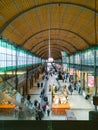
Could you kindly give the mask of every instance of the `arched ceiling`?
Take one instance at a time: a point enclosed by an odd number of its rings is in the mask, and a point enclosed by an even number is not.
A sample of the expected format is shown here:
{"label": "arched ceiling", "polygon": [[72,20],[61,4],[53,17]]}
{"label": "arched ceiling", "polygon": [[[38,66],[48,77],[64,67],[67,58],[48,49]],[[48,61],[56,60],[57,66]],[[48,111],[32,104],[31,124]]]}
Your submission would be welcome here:
{"label": "arched ceiling", "polygon": [[98,46],[98,0],[0,0],[0,36],[5,37],[9,40],[21,47],[34,53],[41,57],[46,58],[44,59],[48,58],[48,53],[49,33],[50,31],[50,44],[51,56],[55,59],[61,58],[61,51],[65,51],[67,54],[71,54],[75,52],[83,50],[89,48],[93,46]]}

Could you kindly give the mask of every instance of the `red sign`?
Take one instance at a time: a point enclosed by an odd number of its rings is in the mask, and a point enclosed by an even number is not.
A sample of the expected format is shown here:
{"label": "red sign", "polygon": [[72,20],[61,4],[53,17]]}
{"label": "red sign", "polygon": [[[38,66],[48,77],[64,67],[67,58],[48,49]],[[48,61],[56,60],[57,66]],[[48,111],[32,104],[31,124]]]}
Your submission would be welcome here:
{"label": "red sign", "polygon": [[94,76],[88,76],[88,86],[90,87],[94,87]]}

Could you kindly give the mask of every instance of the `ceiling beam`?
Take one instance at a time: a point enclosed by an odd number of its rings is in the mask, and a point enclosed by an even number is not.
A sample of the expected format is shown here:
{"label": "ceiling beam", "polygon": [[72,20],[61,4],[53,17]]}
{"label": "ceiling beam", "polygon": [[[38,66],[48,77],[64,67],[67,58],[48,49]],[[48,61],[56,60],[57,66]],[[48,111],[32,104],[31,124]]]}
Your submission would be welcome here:
{"label": "ceiling beam", "polygon": [[[5,29],[13,22],[23,15],[33,10],[35,10],[39,8],[45,7],[51,5],[60,5],[71,6],[81,8],[83,8],[91,12],[91,13],[95,13],[95,10],[84,5],[74,3],[66,2],[50,2],[48,3],[41,4],[39,5],[35,5],[35,6],[22,11],[23,12],[20,12],[14,16],[4,24],[4,25],[0,30],[0,34],[2,34]],[[97,14],[98,14],[97,10],[96,13]]]}
{"label": "ceiling beam", "polygon": [[[62,46],[55,47],[55,45],[52,45],[50,49],[50,50],[54,49],[58,49],[61,53],[61,51],[66,51],[66,47],[65,50],[63,46],[61,47]],[[35,54],[36,52],[36,54],[44,50],[44,49],[48,49],[48,47],[47,46],[43,46],[39,48],[38,47],[37,51],[34,51]]]}
{"label": "ceiling beam", "polygon": [[[51,53],[55,55],[54,56],[53,58],[54,60],[57,59],[61,59],[61,56],[57,55],[54,54],[56,52]],[[43,55],[44,59],[48,59],[48,56],[45,52]]]}
{"label": "ceiling beam", "polygon": [[[47,55],[48,53],[48,48],[43,48],[43,50],[36,53],[39,55],[40,55],[45,51],[47,51]],[[59,49],[57,48],[52,48],[55,50],[51,50],[51,54],[53,51],[56,53],[58,52],[61,56],[61,53]]]}
{"label": "ceiling beam", "polygon": [[[55,40],[58,41],[63,42],[63,45],[65,43],[72,47],[72,49],[73,47],[75,51],[78,51],[78,49],[73,45],[69,42],[63,39],[58,39],[60,38],[55,39],[51,38],[51,41]],[[34,43],[34,47],[33,45],[32,48],[28,51],[31,51],[39,45],[47,41],[49,41],[49,39],[45,39],[41,41],[35,44]],[[67,48],[68,49],[67,45],[65,48]],[[69,51],[70,51],[70,50],[69,49]]]}
{"label": "ceiling beam", "polygon": [[[58,52],[52,51],[51,50],[51,54],[55,53],[53,54],[55,55],[51,58],[54,58],[54,56],[58,57],[62,58],[60,57],[62,57],[60,53],[57,51]],[[45,58],[48,58],[48,54],[46,49],[45,51],[40,54],[39,55]],[[45,56],[44,57],[44,55],[45,55]]]}
{"label": "ceiling beam", "polygon": [[[64,51],[68,54],[70,54],[69,50],[66,49],[65,46],[61,45],[63,46],[56,45],[56,47],[54,43],[53,45],[49,46],[52,47],[50,49],[54,48],[58,48],[60,51]],[[31,52],[37,53],[37,52],[42,50],[44,48],[48,48],[48,47],[43,45],[43,46],[39,48],[34,51]],[[73,53],[72,51],[71,53]]]}
{"label": "ceiling beam", "polygon": [[[66,32],[71,33],[75,36],[83,40],[84,41],[86,45],[88,45],[89,48],[91,46],[89,42],[77,33],[66,29],[54,28],[50,28],[50,30],[58,30]],[[28,41],[33,37],[37,35],[46,31],[49,31],[49,29],[44,29],[46,30],[41,30],[41,31],[34,34],[33,34],[26,39],[21,45],[22,46],[24,46],[26,43]],[[74,45],[72,43],[69,44]],[[76,47],[75,45],[74,47]]]}

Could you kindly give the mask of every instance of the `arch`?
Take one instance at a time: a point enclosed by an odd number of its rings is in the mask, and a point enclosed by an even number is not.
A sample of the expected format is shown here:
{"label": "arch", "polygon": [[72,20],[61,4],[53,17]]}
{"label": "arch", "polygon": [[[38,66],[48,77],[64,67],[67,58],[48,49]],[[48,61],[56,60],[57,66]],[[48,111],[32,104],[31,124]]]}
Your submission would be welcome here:
{"label": "arch", "polygon": [[[59,51],[57,49],[55,53],[55,51],[51,51],[51,54],[54,52],[57,57],[59,57],[56,55],[59,55],[61,59],[61,55]],[[45,56],[43,57],[48,56],[47,50],[45,49],[46,50],[38,55],[41,55],[42,58],[45,53]],[[54,58],[54,57],[53,56],[53,58]]]}
{"label": "arch", "polygon": [[[44,51],[47,51],[47,55],[48,53],[48,49],[44,48],[43,51],[39,51],[37,54],[37,55],[41,55]],[[53,52],[57,53],[58,52],[61,56],[61,53],[59,49],[58,48],[54,48],[55,50],[50,51]]]}
{"label": "arch", "polygon": [[[90,47],[90,43],[87,43],[89,42],[77,33],[66,29],[55,28],[51,28],[50,30],[58,30],[66,32],[69,32],[73,34],[83,40],[88,46],[89,47]],[[33,37],[45,31],[49,31],[49,29],[46,29],[45,30],[41,30],[41,31],[34,34],[33,34],[26,39],[22,44],[21,46],[24,46],[26,42],[32,38]],[[73,44],[71,43],[70,43],[71,45]],[[76,47],[75,45],[74,47]]]}
{"label": "arch", "polygon": [[[37,49],[37,51],[34,51],[34,53],[38,53],[38,52],[41,52],[43,50],[48,48],[47,46],[42,46],[42,47],[40,47],[39,49]],[[56,47],[53,44],[52,47],[51,47],[52,49],[58,49],[60,51],[61,48],[61,51],[65,51],[66,50],[66,48],[65,49],[63,49],[64,48],[64,46],[61,47]],[[63,49],[63,50],[62,49]],[[68,50],[67,50],[68,51]]]}
{"label": "arch", "polygon": [[[61,56],[58,55],[60,54],[56,55],[54,53],[56,52],[51,53],[55,55],[54,56],[54,58],[52,59],[56,60],[57,59],[61,59]],[[48,54],[47,57],[45,52],[42,56],[46,59],[48,59]],[[46,57],[45,58],[45,56],[46,56]]]}
{"label": "arch", "polygon": [[[73,47],[77,52],[78,50],[74,45],[70,45],[70,42],[67,42],[67,41],[63,39],[57,39],[59,38],[55,39],[50,39],[53,40],[59,40],[68,44]],[[48,39],[44,39],[44,40],[37,43],[28,51],[32,51],[35,47],[38,47],[36,46],[44,42],[50,40]],[[66,46],[65,48],[67,48]],[[61,46],[61,45],[60,44],[60,46]]]}
{"label": "arch", "polygon": [[[2,34],[5,29],[14,21],[26,13],[30,12],[28,11],[37,10],[35,9],[39,8],[50,5],[54,5],[59,4],[57,5],[61,4],[59,5],[65,5],[77,7],[87,9],[87,10],[93,12],[91,13],[95,13],[95,10],[92,9],[84,5],[76,4],[76,3],[62,2],[52,2],[50,3],[46,3],[35,6],[30,8],[23,11],[18,14],[17,14],[5,23],[5,24],[0,30],[0,34]],[[98,13],[97,11],[96,13]]]}

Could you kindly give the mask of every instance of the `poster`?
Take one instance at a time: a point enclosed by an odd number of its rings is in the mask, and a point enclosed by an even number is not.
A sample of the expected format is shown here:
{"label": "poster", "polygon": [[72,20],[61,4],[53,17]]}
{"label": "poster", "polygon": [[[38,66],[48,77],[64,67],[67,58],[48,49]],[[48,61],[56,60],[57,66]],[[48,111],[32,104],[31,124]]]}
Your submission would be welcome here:
{"label": "poster", "polygon": [[73,70],[74,69],[70,68],[69,73],[71,75],[73,75]]}
{"label": "poster", "polygon": [[90,75],[90,77],[88,74],[88,87],[94,87],[94,76]]}
{"label": "poster", "polygon": [[64,73],[66,71],[66,67],[64,65],[63,69]]}

